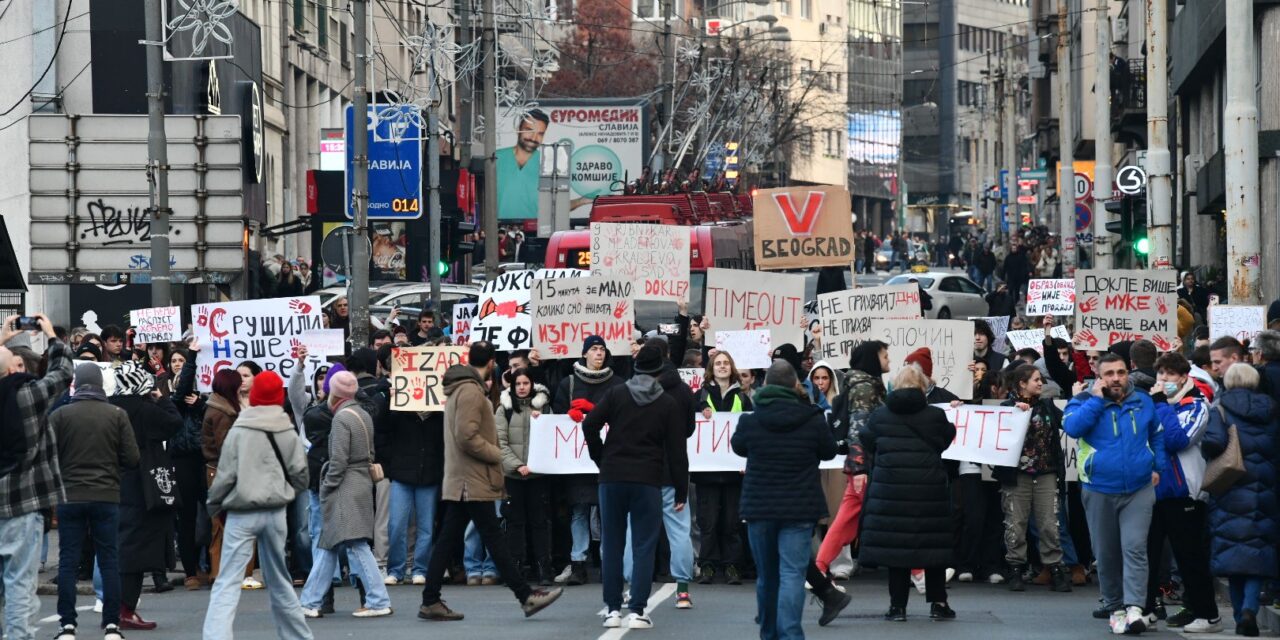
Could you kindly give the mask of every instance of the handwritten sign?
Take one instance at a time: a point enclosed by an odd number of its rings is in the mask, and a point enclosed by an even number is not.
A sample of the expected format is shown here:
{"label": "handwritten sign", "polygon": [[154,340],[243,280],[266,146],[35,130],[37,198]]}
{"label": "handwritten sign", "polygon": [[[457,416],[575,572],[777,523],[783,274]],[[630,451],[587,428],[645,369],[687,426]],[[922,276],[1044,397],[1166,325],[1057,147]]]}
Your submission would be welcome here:
{"label": "handwritten sign", "polygon": [[476,315],[472,321],[470,335],[472,341],[481,340],[491,342],[497,351],[513,351],[532,348],[532,317],[529,309],[532,284],[534,280],[534,270],[505,272],[484,284],[479,297]]}
{"label": "handwritten sign", "polygon": [[[316,296],[297,297],[199,304],[192,306],[193,332],[201,348],[197,355],[197,383],[199,391],[210,391],[213,375],[222,368],[235,367],[246,361],[253,361],[265,370],[275,371],[287,382],[297,368],[296,350],[305,332],[324,329],[320,311],[320,299]],[[322,356],[311,354],[306,361],[309,371],[325,361]]]}
{"label": "handwritten sign", "polygon": [[534,280],[531,300],[533,311],[533,347],[550,359],[576,358],[585,339],[593,334],[602,338],[610,352],[617,354],[627,353],[634,334],[633,286],[632,281],[609,277],[574,278],[554,280]]}
{"label": "handwritten sign", "polygon": [[1209,338],[1211,342],[1220,337],[1232,337],[1241,342],[1252,341],[1258,333],[1266,328],[1266,308],[1261,306],[1211,305],[1208,310],[1210,333]]}
{"label": "handwritten sign", "polygon": [[457,346],[420,346],[416,347],[397,347],[392,350],[390,385],[390,408],[394,411],[430,412],[443,410],[445,399],[443,387],[443,377],[448,368],[456,364],[467,364],[469,349]]}
{"label": "handwritten sign", "polygon": [[[1035,350],[1043,355],[1044,329],[1029,329],[1027,330],[1011,331],[1006,333],[1006,338],[1014,350],[1020,350],[1028,348]],[[1050,336],[1070,342],[1071,337],[1065,326],[1056,325],[1050,329]]]}
{"label": "handwritten sign", "polygon": [[135,331],[135,341],[142,344],[146,344],[182,341],[182,326],[180,308],[175,306],[134,310],[130,312],[130,325]]}
{"label": "handwritten sign", "polygon": [[973,393],[972,372],[967,368],[973,358],[973,342],[974,326],[971,321],[951,320],[915,320],[909,321],[876,319],[871,322],[871,337],[889,344],[890,370],[896,372],[903,364],[907,356],[921,348],[929,348],[932,364],[932,378],[936,385],[946,389],[962,399],[971,398]]}
{"label": "handwritten sign", "polygon": [[814,358],[824,360],[837,369],[849,368],[849,355],[862,342],[873,339],[870,326],[875,319],[921,319],[919,288],[915,283],[848,290],[819,295],[817,299],[817,313],[821,321],[823,338]]}
{"label": "handwritten sign", "polygon": [[451,326],[452,334],[452,341],[454,345],[469,345],[472,325],[478,309],[478,303],[456,303],[452,311],[453,318]]}
{"label": "handwritten sign", "polygon": [[1025,315],[1029,317],[1048,315],[1062,316],[1071,315],[1075,312],[1075,281],[1071,279],[1034,279],[1029,281],[1028,286]]}
{"label": "handwritten sign", "polygon": [[1031,411],[1023,411],[1013,407],[974,405],[965,404],[954,408],[947,404],[933,405],[944,410],[948,419],[956,428],[956,434],[952,443],[941,455],[945,459],[1001,466],[1017,466],[1020,458],[1031,415]]}
{"label": "handwritten sign", "polygon": [[688,227],[647,224],[591,223],[591,274],[597,276],[608,276],[636,283],[634,299],[681,302],[688,299],[690,276],[690,231]]}
{"label": "handwritten sign", "polygon": [[704,302],[704,313],[715,330],[768,329],[773,345],[792,344],[799,348],[803,346],[804,332],[804,277],[799,275],[780,274],[752,271],[711,268],[707,270],[707,281]]}
{"label": "handwritten sign", "polygon": [[739,369],[768,368],[772,362],[771,355],[772,351],[770,331],[766,330],[745,330],[741,331],[716,331],[716,349],[730,354]]}
{"label": "handwritten sign", "polygon": [[843,187],[797,187],[757,190],[753,199],[753,231],[756,266],[763,270],[849,265],[854,259],[853,227],[850,216],[852,208],[849,192]]}
{"label": "handwritten sign", "polygon": [[976,317],[972,320],[979,321],[984,321],[992,331],[994,338],[989,348],[993,351],[1000,353],[1006,353],[1008,350],[1008,343],[1006,337],[1009,320],[1009,316],[997,316],[993,317]]}
{"label": "handwritten sign", "polygon": [[1144,339],[1151,340],[1161,352],[1172,348],[1177,328],[1176,303],[1177,271],[1164,269],[1148,270],[1078,270],[1075,277],[1077,302],[1074,344],[1077,349],[1104,350],[1114,343]]}
{"label": "handwritten sign", "polygon": [[320,356],[341,356],[345,354],[345,337],[342,329],[319,329],[305,331],[300,338],[301,343],[306,346],[309,354]]}
{"label": "handwritten sign", "polygon": [[695,394],[699,392],[702,387],[705,373],[705,370],[700,368],[681,368],[677,370],[682,380]]}

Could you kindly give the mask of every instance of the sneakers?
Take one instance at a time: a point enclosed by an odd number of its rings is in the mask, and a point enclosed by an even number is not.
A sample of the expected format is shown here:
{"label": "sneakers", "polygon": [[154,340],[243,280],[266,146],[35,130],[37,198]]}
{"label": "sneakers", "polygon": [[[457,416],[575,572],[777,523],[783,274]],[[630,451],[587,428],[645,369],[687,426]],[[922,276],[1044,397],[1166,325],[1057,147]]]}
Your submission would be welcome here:
{"label": "sneakers", "polygon": [[1210,619],[1198,618],[1184,625],[1182,629],[1184,633],[1218,633],[1222,631],[1221,618]]}
{"label": "sneakers", "polygon": [[953,568],[947,568],[945,572],[945,583],[950,583],[956,575],[956,570]]}
{"label": "sneakers", "polygon": [[680,609],[693,609],[693,603],[689,592],[685,591],[677,593],[675,608]]}
{"label": "sneakers", "polygon": [[1005,581],[1004,576],[997,572],[992,572],[987,578],[987,583],[996,585],[1001,584]]}
{"label": "sneakers", "polygon": [[907,618],[906,619],[905,607],[895,607],[891,606],[884,616],[885,621],[898,622],[905,622]]}
{"label": "sneakers", "polygon": [[613,611],[609,611],[604,617],[602,626],[605,628],[621,628],[623,619],[620,611],[615,610]]}
{"label": "sneakers", "polygon": [[926,592],[926,583],[924,570],[912,569],[910,575],[911,580],[919,594],[924,595]]}
{"label": "sneakers", "polygon": [[725,580],[727,585],[742,585],[742,580],[741,575],[738,569],[732,565],[728,565],[725,569]]}
{"label": "sneakers", "polygon": [[305,618],[314,619],[322,618],[323,614],[320,609],[314,609],[303,607],[302,610]]}
{"label": "sneakers", "polygon": [[499,583],[496,576],[485,575],[481,577],[480,582],[480,586],[493,586]]}
{"label": "sneakers", "polygon": [[76,625],[68,624],[63,626],[55,637],[55,640],[75,640]]}
{"label": "sneakers", "polygon": [[242,583],[242,590],[258,590],[263,589],[263,584],[259,581],[252,577],[246,577]]}
{"label": "sneakers", "polygon": [[966,571],[958,574],[957,578],[959,582],[964,583],[970,583],[974,581],[974,573]]}
{"label": "sneakers", "polygon": [[463,614],[449,609],[443,601],[439,601],[433,604],[420,606],[418,613],[419,618],[432,621],[459,621],[465,619]]}
{"label": "sneakers", "polygon": [[554,582],[557,584],[564,584],[568,582],[569,578],[572,573],[573,569],[572,565],[567,565],[561,573],[554,578]]}
{"label": "sneakers", "polygon": [[1141,607],[1135,606],[1127,606],[1125,614],[1126,627],[1122,633],[1129,635],[1137,635],[1147,630],[1148,626],[1148,619]]}
{"label": "sneakers", "polygon": [[955,620],[957,613],[945,602],[936,602],[931,604],[930,611],[930,619],[936,621]]}
{"label": "sneakers", "polygon": [[117,625],[109,624],[103,630],[103,636],[104,640],[124,640],[124,636]]}
{"label": "sneakers", "polygon": [[393,575],[386,575],[383,581],[384,585],[391,586],[399,585],[401,583],[401,579]]}
{"label": "sneakers", "polygon": [[1193,612],[1186,608],[1182,608],[1176,613],[1166,619],[1166,626],[1170,628],[1181,628],[1195,621],[1196,618]]}
{"label": "sneakers", "polygon": [[365,607],[361,607],[353,612],[351,616],[359,618],[368,618],[388,616],[393,614],[393,610],[389,607],[385,607],[376,609],[372,609]]}
{"label": "sneakers", "polygon": [[103,603],[101,599],[95,599],[95,603],[94,603],[92,611],[95,613],[102,613],[103,609]]}
{"label": "sneakers", "polygon": [[653,628],[653,622],[646,614],[631,612],[626,619],[628,629],[649,629]]}
{"label": "sneakers", "polygon": [[532,591],[521,605],[526,618],[534,615],[540,611],[546,608],[560,598],[563,593],[563,588],[546,589],[540,588]]}
{"label": "sneakers", "polygon": [[851,603],[852,598],[847,593],[837,588],[832,588],[820,600],[822,603],[822,612],[819,619],[819,626],[825,626],[834,620],[840,613],[844,609]]}
{"label": "sneakers", "polygon": [[1126,614],[1125,610],[1121,609],[1110,613],[1109,620],[1109,626],[1113,634],[1118,635],[1124,634],[1127,628],[1126,619]]}
{"label": "sneakers", "polygon": [[427,581],[425,575],[420,574],[412,575],[412,584],[420,586],[425,585]]}
{"label": "sneakers", "polygon": [[699,574],[698,584],[709,585],[714,583],[716,572],[713,566],[708,564],[701,567]]}
{"label": "sneakers", "polygon": [[481,576],[468,576],[466,583],[467,586],[480,586],[481,582]]}
{"label": "sneakers", "polygon": [[1091,614],[1094,619],[1105,620],[1109,619],[1116,610],[1115,609],[1104,606],[1096,609]]}

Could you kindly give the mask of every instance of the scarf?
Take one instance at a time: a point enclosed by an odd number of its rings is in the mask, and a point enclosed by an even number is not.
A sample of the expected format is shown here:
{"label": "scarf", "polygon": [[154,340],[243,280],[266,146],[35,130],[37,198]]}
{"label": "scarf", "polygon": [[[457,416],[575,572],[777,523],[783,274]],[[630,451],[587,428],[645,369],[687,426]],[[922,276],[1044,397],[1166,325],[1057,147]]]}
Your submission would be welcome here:
{"label": "scarf", "polygon": [[115,370],[116,386],[115,396],[141,396],[150,393],[155,387],[155,376],[134,362],[126,362]]}
{"label": "scarf", "polygon": [[576,376],[586,384],[596,385],[608,381],[613,375],[611,368],[605,367],[598,371],[590,370],[583,361],[574,362],[574,372]]}
{"label": "scarf", "polygon": [[95,401],[108,402],[107,397],[103,389],[95,385],[87,384],[77,385],[74,393],[68,402]]}

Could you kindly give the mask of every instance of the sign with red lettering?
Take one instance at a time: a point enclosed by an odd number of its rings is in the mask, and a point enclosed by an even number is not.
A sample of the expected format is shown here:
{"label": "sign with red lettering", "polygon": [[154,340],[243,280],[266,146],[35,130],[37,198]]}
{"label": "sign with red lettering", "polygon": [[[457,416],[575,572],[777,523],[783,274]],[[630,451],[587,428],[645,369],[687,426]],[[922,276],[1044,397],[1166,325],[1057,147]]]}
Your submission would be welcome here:
{"label": "sign with red lettering", "polygon": [[431,412],[443,410],[445,400],[443,380],[445,372],[450,366],[468,363],[469,348],[458,346],[420,346],[416,347],[397,347],[392,350],[390,382],[390,409],[395,411]]}
{"label": "sign with red lettering", "polygon": [[1170,350],[1177,335],[1176,292],[1178,286],[1176,270],[1078,270],[1075,275],[1076,309],[1076,330],[1074,342],[1076,349],[1104,350],[1114,343],[1143,339],[1150,340],[1161,352]]}
{"label": "sign with red lettering", "polygon": [[[324,329],[320,311],[320,299],[316,296],[297,297],[198,304],[192,306],[193,333],[200,347],[196,357],[197,383],[199,391],[210,391],[214,374],[219,370],[251,360],[265,370],[275,371],[287,382],[297,367],[297,347],[301,346],[304,332]],[[317,354],[310,354],[307,361],[309,371],[325,360]]]}
{"label": "sign with red lettering", "polygon": [[821,319],[822,337],[814,360],[824,360],[837,369],[849,368],[849,356],[857,345],[873,338],[871,334],[871,324],[874,319],[921,319],[919,288],[915,283],[854,289],[819,295],[817,299],[817,315]]}
{"label": "sign with red lettering", "polygon": [[1014,467],[1018,465],[1032,412],[1010,407],[963,404],[953,408],[948,404],[937,404],[946,414],[947,418],[956,428],[956,435],[951,445],[941,455],[945,459],[1000,466]]}
{"label": "sign with red lettering", "polygon": [[478,303],[458,303],[453,306],[451,330],[453,345],[469,345],[472,323],[476,315],[478,307]]}
{"label": "sign with red lettering", "polygon": [[134,310],[130,312],[130,326],[135,332],[135,342],[142,344],[173,342],[181,341],[183,334],[180,308],[175,306]]}
{"label": "sign with red lettering", "polygon": [[607,276],[635,283],[634,299],[682,302],[688,299],[690,275],[690,232],[689,227],[630,223],[591,223],[591,274],[595,276]]}
{"label": "sign with red lettering", "polygon": [[972,321],[950,320],[884,320],[878,319],[871,322],[870,339],[882,341],[889,345],[890,371],[897,372],[908,356],[922,349],[928,349],[931,371],[926,371],[937,386],[947,389],[963,400],[973,396],[973,373],[968,367],[973,360],[974,326]]}
{"label": "sign with red lettering", "polygon": [[707,270],[707,281],[704,302],[704,312],[714,330],[730,331],[734,330],[763,329],[770,331],[772,345],[793,344],[799,349],[803,348],[805,318],[804,313],[804,276],[753,271],[711,268]]}
{"label": "sign with red lettering", "polygon": [[764,270],[848,265],[853,259],[853,228],[851,214],[851,198],[846,188],[833,186],[816,186],[758,190],[753,198],[754,212],[755,257],[757,268]]}
{"label": "sign with red lettering", "polygon": [[634,337],[633,281],[609,277],[574,278],[542,280],[535,279],[531,295],[533,319],[533,346],[543,357],[551,359],[578,358],[583,340],[593,335],[603,338],[607,349],[614,354],[626,354]]}
{"label": "sign with red lettering", "polygon": [[1075,300],[1075,281],[1071,279],[1031,279],[1028,284],[1025,316],[1032,317],[1048,315],[1067,316],[1074,314]]}

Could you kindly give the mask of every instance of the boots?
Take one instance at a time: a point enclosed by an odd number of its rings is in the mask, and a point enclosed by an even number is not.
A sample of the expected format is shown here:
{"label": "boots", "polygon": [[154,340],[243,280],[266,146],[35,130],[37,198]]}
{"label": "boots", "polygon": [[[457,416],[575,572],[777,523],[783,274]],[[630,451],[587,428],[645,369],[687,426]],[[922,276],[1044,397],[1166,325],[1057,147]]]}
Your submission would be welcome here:
{"label": "boots", "polygon": [[1057,592],[1072,592],[1072,577],[1068,569],[1063,564],[1056,564],[1051,569],[1051,590]]}
{"label": "boots", "polygon": [[1013,565],[1011,569],[1008,582],[1008,589],[1011,591],[1025,591],[1024,578],[1024,574],[1026,567],[1022,565]]}
{"label": "boots", "polygon": [[555,575],[552,562],[548,559],[547,560],[536,563],[537,583],[539,587],[551,586],[554,582]]}
{"label": "boots", "polygon": [[834,588],[830,588],[819,598],[822,604],[822,612],[819,619],[819,626],[825,626],[831,622],[838,616],[840,612],[850,604],[851,600],[851,596]]}
{"label": "boots", "polygon": [[583,585],[589,583],[589,577],[585,562],[574,561],[571,564],[572,569],[567,584],[573,586]]}

